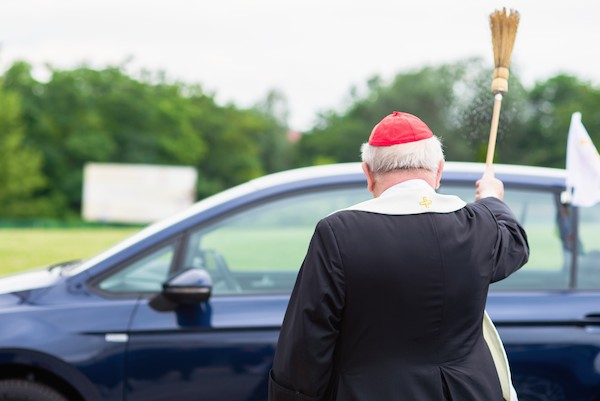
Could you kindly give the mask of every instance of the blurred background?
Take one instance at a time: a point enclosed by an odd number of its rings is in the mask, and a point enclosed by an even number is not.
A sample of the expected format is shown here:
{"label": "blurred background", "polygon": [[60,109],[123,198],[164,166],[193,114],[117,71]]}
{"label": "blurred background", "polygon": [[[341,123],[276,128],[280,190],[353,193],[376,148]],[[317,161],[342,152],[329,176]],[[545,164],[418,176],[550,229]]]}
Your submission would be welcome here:
{"label": "blurred background", "polygon": [[[86,194],[97,193],[114,201],[128,184],[124,181],[115,187],[86,187],[86,169],[92,165],[161,167],[194,173],[181,190],[185,199],[174,202],[181,206],[264,174],[301,166],[359,160],[359,145],[367,139],[373,125],[394,110],[410,112],[422,118],[443,141],[448,161],[484,161],[493,100],[490,90],[493,62],[488,14],[504,6],[521,12],[521,21],[512,57],[508,94],[504,98],[495,162],[564,168],[568,127],[572,113],[578,110],[593,141],[600,144],[600,53],[596,50],[600,27],[595,20],[600,13],[600,2],[589,0],[532,2],[467,0],[418,2],[378,0],[363,2],[301,0],[222,0],[218,2],[87,0],[23,0],[1,3],[0,16],[0,274],[92,254],[121,239],[158,217],[114,218],[103,212],[86,216]],[[153,169],[131,179],[151,185],[133,192],[144,195],[133,204],[150,203],[173,177],[152,182]]]}

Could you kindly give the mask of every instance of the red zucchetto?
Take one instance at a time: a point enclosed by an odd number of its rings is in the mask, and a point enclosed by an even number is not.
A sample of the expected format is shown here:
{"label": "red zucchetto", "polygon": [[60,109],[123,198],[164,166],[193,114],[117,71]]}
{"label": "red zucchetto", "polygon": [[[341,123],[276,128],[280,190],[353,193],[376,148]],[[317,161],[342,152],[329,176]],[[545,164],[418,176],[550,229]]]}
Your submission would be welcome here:
{"label": "red zucchetto", "polygon": [[419,141],[425,139],[432,138],[433,133],[425,123],[417,117],[408,113],[400,112],[396,111],[387,116],[374,127],[368,141],[369,145],[374,146],[388,146]]}

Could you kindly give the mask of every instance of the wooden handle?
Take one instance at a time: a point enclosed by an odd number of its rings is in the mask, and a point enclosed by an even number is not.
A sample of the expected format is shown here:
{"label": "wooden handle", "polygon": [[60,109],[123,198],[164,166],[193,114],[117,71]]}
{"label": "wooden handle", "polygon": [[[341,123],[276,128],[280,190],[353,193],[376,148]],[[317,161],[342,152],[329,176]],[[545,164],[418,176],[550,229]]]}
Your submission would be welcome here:
{"label": "wooden handle", "polygon": [[495,147],[498,128],[500,113],[502,98],[502,93],[497,93],[494,98],[494,102],[492,118],[491,127],[488,145],[486,160],[486,168],[491,167],[494,157]]}

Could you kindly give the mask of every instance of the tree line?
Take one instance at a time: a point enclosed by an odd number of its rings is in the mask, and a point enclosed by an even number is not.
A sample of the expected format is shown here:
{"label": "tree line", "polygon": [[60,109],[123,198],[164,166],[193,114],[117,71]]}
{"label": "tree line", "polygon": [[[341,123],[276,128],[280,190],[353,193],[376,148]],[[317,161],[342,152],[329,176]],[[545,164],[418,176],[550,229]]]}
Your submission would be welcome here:
{"label": "tree line", "polygon": [[[0,218],[74,218],[80,213],[84,163],[90,162],[137,163],[194,166],[198,172],[197,195],[199,199],[263,174],[305,165],[357,161],[360,144],[366,140],[373,126],[384,116],[395,110],[410,112],[422,118],[443,141],[447,160],[484,161],[493,101],[489,88],[492,70],[479,59],[401,72],[388,82],[377,76],[370,78],[362,88],[350,88],[345,108],[321,112],[313,128],[304,133],[298,143],[288,141],[285,96],[277,91],[269,91],[263,101],[250,108],[241,108],[233,104],[220,104],[199,85],[168,81],[162,73],[143,72],[134,77],[119,67],[95,69],[84,66],[69,70],[51,69],[49,78],[43,82],[33,77],[31,64],[17,61],[0,76]],[[526,88],[514,72],[509,81],[510,89],[503,102],[496,156],[496,162],[564,167],[567,134],[571,113],[582,111],[584,123],[596,145],[600,142],[600,89],[591,83],[567,74],[559,74]]]}

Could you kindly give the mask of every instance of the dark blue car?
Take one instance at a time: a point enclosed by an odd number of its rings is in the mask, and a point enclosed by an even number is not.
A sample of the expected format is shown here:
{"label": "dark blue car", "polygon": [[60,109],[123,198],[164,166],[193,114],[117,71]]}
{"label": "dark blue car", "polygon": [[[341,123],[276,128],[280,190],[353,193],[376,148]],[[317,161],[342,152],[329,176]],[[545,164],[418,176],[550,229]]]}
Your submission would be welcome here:
{"label": "dark blue car", "polygon": [[[267,399],[267,377],[289,295],[315,225],[322,216],[370,197],[359,164],[346,164],[300,169],[263,177],[204,200],[178,215],[153,225],[94,258],[0,279],[0,399],[16,401],[177,400],[259,401]],[[487,308],[506,346],[515,385],[521,401],[546,400],[600,400],[600,206],[582,209],[570,206],[563,196],[565,175],[563,170],[513,166],[496,166],[496,175],[506,183],[506,200],[528,232],[531,249],[530,263],[514,275],[492,287]],[[447,163],[441,192],[457,194],[467,201],[474,198],[474,182],[482,175],[483,165]]]}

